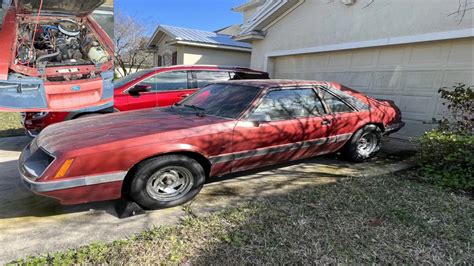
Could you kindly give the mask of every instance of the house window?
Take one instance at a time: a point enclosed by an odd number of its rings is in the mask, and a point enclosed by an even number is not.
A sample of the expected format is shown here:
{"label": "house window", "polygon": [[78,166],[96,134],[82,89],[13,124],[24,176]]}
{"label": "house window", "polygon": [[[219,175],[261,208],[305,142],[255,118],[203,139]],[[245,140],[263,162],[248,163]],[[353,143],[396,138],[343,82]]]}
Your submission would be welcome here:
{"label": "house window", "polygon": [[162,56],[162,66],[171,66],[173,63],[173,57],[171,52],[165,52]]}
{"label": "house window", "polygon": [[270,92],[264,97],[262,102],[255,110],[253,114],[267,115],[273,121],[284,120],[317,116],[325,114],[324,108],[319,98],[313,89],[309,88],[305,89],[301,89],[291,89],[275,90]]}

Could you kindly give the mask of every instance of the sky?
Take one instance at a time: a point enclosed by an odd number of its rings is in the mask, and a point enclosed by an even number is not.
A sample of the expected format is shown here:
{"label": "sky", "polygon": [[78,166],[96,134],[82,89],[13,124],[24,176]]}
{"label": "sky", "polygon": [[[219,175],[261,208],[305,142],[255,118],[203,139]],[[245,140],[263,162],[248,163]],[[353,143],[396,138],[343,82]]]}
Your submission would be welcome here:
{"label": "sky", "polygon": [[243,22],[242,15],[231,10],[232,7],[238,6],[248,1],[246,0],[115,0],[115,9],[136,18],[140,21],[145,22],[149,27],[147,35],[151,35],[158,24],[162,24],[185,27],[189,28],[212,31],[234,24],[238,24]]}

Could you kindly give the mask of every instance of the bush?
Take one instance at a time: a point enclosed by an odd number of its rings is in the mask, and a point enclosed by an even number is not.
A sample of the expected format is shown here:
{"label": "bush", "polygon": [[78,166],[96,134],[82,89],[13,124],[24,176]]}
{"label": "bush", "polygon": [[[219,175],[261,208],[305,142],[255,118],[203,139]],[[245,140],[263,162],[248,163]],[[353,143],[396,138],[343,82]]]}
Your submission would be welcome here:
{"label": "bush", "polygon": [[474,191],[474,136],[471,134],[462,134],[437,130],[433,130],[424,134],[418,141],[420,146],[419,161],[423,175],[423,179],[441,186],[456,189],[460,189],[468,191]]}
{"label": "bush", "polygon": [[474,93],[471,87],[458,83],[452,89],[442,88],[439,91],[444,104],[447,108],[449,112],[449,116],[440,120],[438,129],[427,132],[418,139],[419,149],[419,163],[421,167],[423,179],[442,186],[450,188],[466,190],[472,192],[474,191],[474,137],[473,133],[474,109]]}

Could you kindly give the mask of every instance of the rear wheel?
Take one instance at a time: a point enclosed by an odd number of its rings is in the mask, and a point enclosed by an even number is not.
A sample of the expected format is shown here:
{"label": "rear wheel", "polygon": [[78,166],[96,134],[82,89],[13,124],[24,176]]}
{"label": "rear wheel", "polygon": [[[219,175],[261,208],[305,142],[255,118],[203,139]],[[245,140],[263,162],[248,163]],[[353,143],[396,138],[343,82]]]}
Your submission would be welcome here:
{"label": "rear wheel", "polygon": [[144,207],[151,209],[158,209],[176,206],[184,203],[194,198],[200,192],[205,180],[205,174],[201,165],[193,159],[182,155],[166,155],[144,161],[139,166],[130,185],[129,194],[131,198]]}
{"label": "rear wheel", "polygon": [[356,162],[362,162],[367,160],[375,156],[381,148],[382,132],[380,128],[374,125],[367,125],[360,129],[353,135],[351,139],[346,145],[343,151],[344,156],[350,160]]}

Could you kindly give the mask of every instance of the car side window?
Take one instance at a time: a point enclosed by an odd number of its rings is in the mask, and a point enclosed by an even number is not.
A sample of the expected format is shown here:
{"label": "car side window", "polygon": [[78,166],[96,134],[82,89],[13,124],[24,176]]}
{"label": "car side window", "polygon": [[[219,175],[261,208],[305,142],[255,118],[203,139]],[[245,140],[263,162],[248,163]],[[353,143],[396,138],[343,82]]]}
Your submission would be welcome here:
{"label": "car side window", "polygon": [[284,89],[271,91],[265,96],[260,104],[254,111],[252,115],[261,115],[269,117],[273,121],[308,117],[321,115],[325,113],[322,103],[316,93],[312,88],[305,88],[301,89]]}
{"label": "car side window", "polygon": [[231,79],[230,73],[226,71],[195,71],[196,75],[197,82],[198,88],[201,88],[211,83],[216,82],[223,81],[227,81]]}
{"label": "car side window", "polygon": [[330,93],[326,91],[321,89],[320,94],[323,100],[326,104],[332,113],[339,113],[350,112],[354,111],[351,107],[335,96]]}
{"label": "car side window", "polygon": [[142,85],[150,86],[150,91],[156,92],[159,91],[169,91],[187,89],[188,87],[188,79],[186,71],[171,71],[159,73],[137,84]]}

